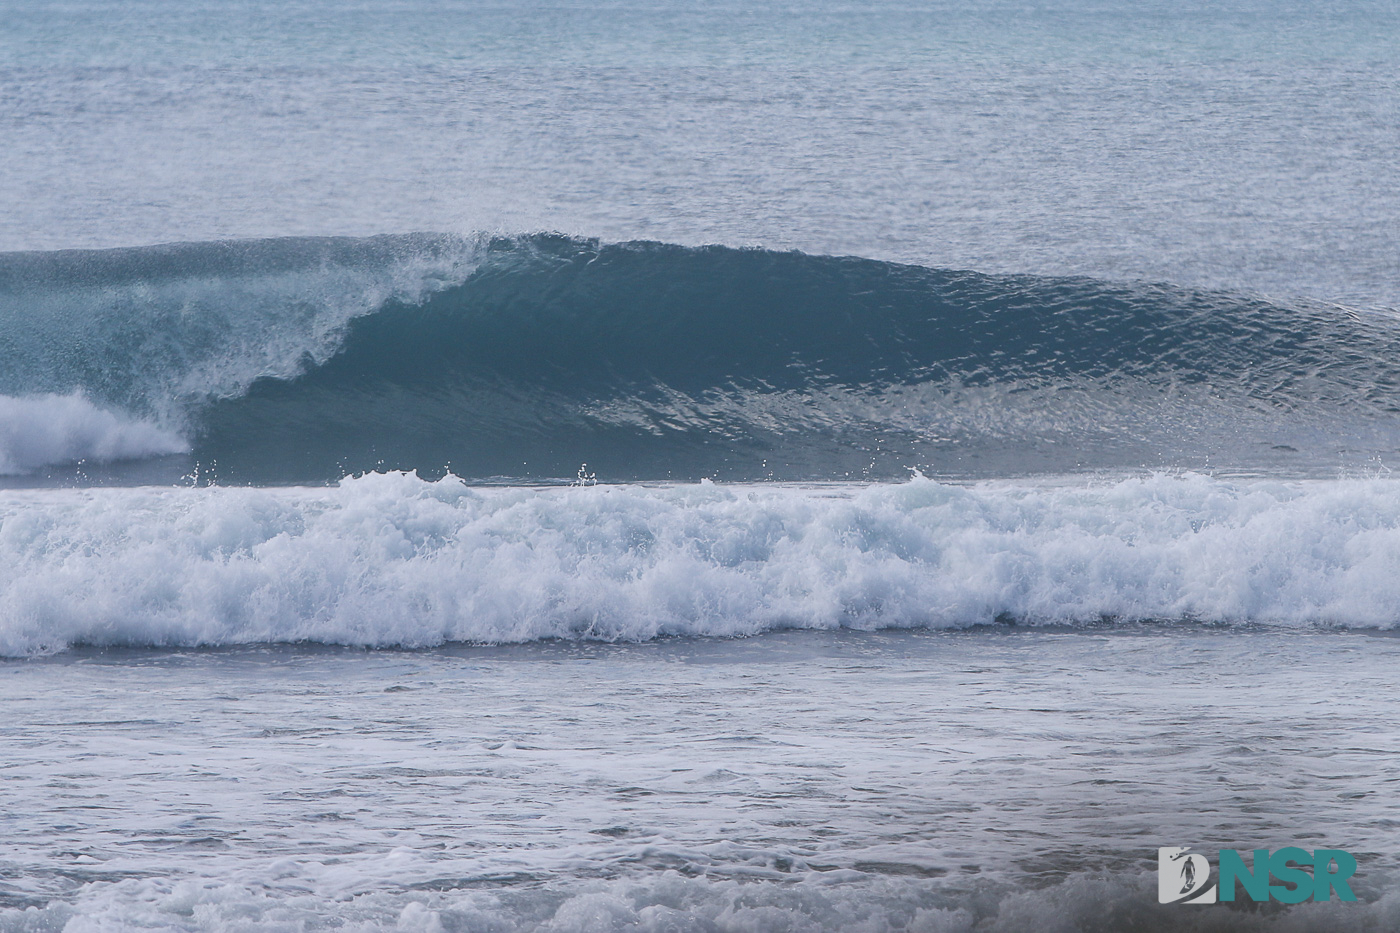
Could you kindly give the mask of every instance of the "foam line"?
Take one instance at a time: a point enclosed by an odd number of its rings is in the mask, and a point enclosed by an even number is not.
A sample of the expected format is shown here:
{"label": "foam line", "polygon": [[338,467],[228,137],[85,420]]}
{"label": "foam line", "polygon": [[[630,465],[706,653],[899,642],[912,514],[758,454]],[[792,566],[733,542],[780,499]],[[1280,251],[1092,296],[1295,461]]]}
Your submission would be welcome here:
{"label": "foam line", "polygon": [[1197,475],[1143,477],[1111,483],[945,485],[921,478],[896,486],[809,488],[704,485],[481,490],[452,477],[429,483],[410,474],[372,474],[326,489],[200,489],[54,490],[6,493],[0,500],[0,653],[13,656],[62,650],[71,645],[193,646],[285,642],[422,647],[451,641],[518,642],[552,638],[642,640],[668,635],[736,636],[778,628],[961,627],[1011,619],[1031,625],[1201,618],[1227,624],[1394,626],[1400,615],[1400,484],[1385,480],[1233,483]]}

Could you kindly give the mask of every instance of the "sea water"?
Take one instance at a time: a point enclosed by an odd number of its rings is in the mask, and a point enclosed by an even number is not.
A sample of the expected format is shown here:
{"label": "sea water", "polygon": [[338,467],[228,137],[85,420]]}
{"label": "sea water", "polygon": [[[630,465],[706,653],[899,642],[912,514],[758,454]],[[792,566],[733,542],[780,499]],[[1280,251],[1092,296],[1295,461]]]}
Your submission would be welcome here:
{"label": "sea water", "polygon": [[[1392,3],[744,3],[72,3],[0,5],[0,930],[1399,930],[1395,627],[1400,617],[1400,384],[1398,11]],[[1158,905],[1157,847],[1339,849],[1357,857],[1356,903]]]}
{"label": "sea water", "polygon": [[[5,898],[9,929],[98,928],[508,930],[1143,930],[1395,929],[1400,913],[1395,897],[1394,719],[1378,695],[1394,695],[1400,640],[1371,634],[1129,626],[1117,631],[785,633],[747,640],[675,639],[633,644],[558,642],[406,652],[251,646],[216,651],[78,650],[23,664],[5,678]],[[1158,839],[1246,849],[1275,839],[1319,847],[1342,839],[1364,867],[1355,887],[1364,904],[1306,904],[1290,913],[1157,905],[1153,870]]]}

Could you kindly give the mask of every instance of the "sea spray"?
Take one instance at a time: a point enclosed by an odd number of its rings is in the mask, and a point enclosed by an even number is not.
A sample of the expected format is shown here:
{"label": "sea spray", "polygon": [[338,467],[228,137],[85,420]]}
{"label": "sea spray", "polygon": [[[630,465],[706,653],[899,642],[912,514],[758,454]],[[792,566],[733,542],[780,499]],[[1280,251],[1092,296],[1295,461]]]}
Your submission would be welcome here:
{"label": "sea spray", "polygon": [[100,461],[133,460],[187,452],[189,444],[175,433],[151,421],[133,418],[95,405],[79,391],[64,395],[51,393],[24,397],[0,396],[0,475],[25,474],[49,464],[81,463],[89,458]]}

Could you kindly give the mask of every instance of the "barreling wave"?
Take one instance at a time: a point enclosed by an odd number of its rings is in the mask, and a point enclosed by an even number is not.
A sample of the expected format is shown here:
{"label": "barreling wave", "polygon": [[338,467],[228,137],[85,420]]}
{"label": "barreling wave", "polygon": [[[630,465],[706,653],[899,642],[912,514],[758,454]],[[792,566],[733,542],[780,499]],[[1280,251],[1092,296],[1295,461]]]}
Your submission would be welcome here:
{"label": "barreling wave", "polygon": [[[92,447],[89,457],[168,454],[173,433],[221,480],[262,483],[334,481],[347,473],[381,468],[542,479],[572,476],[583,461],[603,479],[880,479],[924,472],[971,477],[1104,468],[1173,467],[1330,473],[1400,450],[1400,330],[1392,314],[1152,285],[957,272],[867,260],[745,249],[598,242],[544,235],[490,240],[420,235],[366,239],[303,239],[0,256],[0,396],[80,395],[99,408],[160,429],[148,449]],[[4,463],[27,464],[82,459],[81,442],[28,451],[22,434],[1,432]]]}
{"label": "barreling wave", "polygon": [[786,628],[961,627],[1002,622],[1073,625],[1142,620],[1206,620],[1212,623],[1390,628],[1400,621],[1400,484],[1385,480],[1229,482],[1192,473],[1086,484],[993,482],[959,487],[923,479],[861,487],[699,484],[513,488],[473,487],[452,476],[433,482],[397,472],[346,479],[333,488],[167,488],[13,491],[0,495],[0,655],[23,656],[80,645],[186,646],[305,642],[376,647],[567,638],[634,641],[668,635],[735,636]]}

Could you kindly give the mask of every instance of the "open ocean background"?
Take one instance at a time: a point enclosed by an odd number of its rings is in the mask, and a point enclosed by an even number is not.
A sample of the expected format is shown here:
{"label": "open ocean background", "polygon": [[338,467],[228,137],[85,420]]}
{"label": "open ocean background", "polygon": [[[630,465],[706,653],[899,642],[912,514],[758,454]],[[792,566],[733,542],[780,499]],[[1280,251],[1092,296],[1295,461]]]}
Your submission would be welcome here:
{"label": "open ocean background", "polygon": [[[1400,639],[1400,67],[1400,6],[1393,2],[714,2],[0,2],[0,930],[421,931],[1400,931]],[[1158,906],[1156,847],[1220,849],[1344,848],[1358,857],[1355,904]]]}

